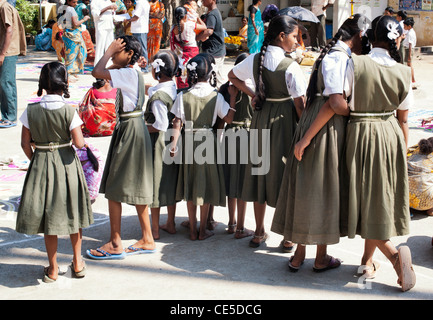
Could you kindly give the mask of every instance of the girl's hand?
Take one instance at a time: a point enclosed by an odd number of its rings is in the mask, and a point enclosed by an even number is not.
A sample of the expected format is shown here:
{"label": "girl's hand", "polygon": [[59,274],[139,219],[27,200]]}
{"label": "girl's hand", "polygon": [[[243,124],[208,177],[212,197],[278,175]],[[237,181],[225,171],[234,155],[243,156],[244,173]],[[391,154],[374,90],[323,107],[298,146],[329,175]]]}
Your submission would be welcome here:
{"label": "girl's hand", "polygon": [[170,147],[169,149],[170,153],[170,157],[172,158],[175,157],[175,156],[178,151],[178,146],[173,146],[175,147]]}
{"label": "girl's hand", "polygon": [[124,50],[126,43],[122,40],[124,39],[115,39],[110,45],[107,50],[108,51],[110,52],[110,56],[111,56],[116,53],[120,52]]}
{"label": "girl's hand", "polygon": [[304,138],[303,137],[300,141],[295,144],[294,150],[294,154],[297,160],[301,162],[302,158],[305,148],[310,144],[310,141],[308,141]]}

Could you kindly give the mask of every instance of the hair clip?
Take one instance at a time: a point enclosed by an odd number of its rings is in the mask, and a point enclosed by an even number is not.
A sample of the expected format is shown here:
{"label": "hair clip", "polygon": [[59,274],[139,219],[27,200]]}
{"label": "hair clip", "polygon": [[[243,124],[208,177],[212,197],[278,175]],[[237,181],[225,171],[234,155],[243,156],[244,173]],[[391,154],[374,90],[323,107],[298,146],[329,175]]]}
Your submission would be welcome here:
{"label": "hair clip", "polygon": [[193,61],[194,62],[189,63],[187,66],[188,70],[192,71],[196,70],[197,64],[197,63]]}
{"label": "hair clip", "polygon": [[157,58],[159,59],[154,60],[151,65],[152,65],[152,66],[155,70],[156,73],[160,72],[160,66],[163,67],[165,66],[165,64],[162,60],[162,59]]}
{"label": "hair clip", "polygon": [[386,26],[389,31],[387,35],[387,36],[390,40],[394,40],[398,38],[400,35],[400,33],[398,31],[398,24],[392,21],[391,21],[389,22],[388,22],[387,26]]}

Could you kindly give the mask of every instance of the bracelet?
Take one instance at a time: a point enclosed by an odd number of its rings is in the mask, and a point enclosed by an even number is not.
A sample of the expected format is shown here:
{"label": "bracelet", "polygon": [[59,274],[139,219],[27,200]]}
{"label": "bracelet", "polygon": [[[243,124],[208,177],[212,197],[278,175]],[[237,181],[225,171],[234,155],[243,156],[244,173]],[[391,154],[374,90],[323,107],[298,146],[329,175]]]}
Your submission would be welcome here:
{"label": "bracelet", "polygon": [[178,150],[178,146],[175,146],[175,150],[174,148],[169,148],[169,151],[172,153],[176,153]]}
{"label": "bracelet", "polygon": [[231,107],[229,107],[229,109],[235,112],[236,112],[236,109],[235,109]]}

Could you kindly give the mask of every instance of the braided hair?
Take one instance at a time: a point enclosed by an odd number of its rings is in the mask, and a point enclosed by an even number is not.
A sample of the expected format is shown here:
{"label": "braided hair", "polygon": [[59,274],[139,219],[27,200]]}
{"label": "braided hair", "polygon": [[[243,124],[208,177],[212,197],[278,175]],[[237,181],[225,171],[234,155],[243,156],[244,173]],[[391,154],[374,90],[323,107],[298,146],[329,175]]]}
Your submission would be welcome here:
{"label": "braided hair", "polygon": [[390,56],[397,62],[401,62],[401,57],[399,52],[397,48],[396,41],[397,37],[390,36],[393,30],[389,30],[393,28],[398,31],[398,36],[401,36],[403,34],[403,30],[396,19],[390,16],[381,15],[377,17],[373,20],[371,28],[367,32],[367,37],[371,43],[381,43],[386,45],[386,49],[388,49]]}
{"label": "braided hair", "polygon": [[292,33],[298,27],[298,23],[294,19],[289,17],[285,15],[277,15],[271,20],[265,37],[260,51],[258,54],[259,55],[258,62],[258,80],[256,84],[256,93],[255,91],[256,100],[255,109],[260,110],[266,98],[265,93],[265,86],[263,82],[263,69],[264,57],[268,47],[280,34],[282,31],[285,35]]}
{"label": "braided hair", "polygon": [[210,81],[210,84],[214,87],[216,87],[217,83],[216,77],[216,73],[213,69],[213,65],[215,64],[215,60],[213,56],[207,53],[200,53],[188,61],[186,65],[187,71],[187,82],[190,87],[199,82]]}
{"label": "braided hair", "polygon": [[44,89],[48,92],[61,92],[66,99],[70,97],[68,86],[68,74],[66,68],[62,63],[56,61],[45,64],[42,68],[39,79],[37,95],[42,96]]}
{"label": "braided hair", "polygon": [[176,25],[178,29],[179,40],[182,45],[184,44],[184,41],[182,40],[181,33],[181,26],[180,24],[181,20],[185,18],[186,15],[187,17],[188,12],[186,8],[182,6],[179,6],[175,8],[174,13],[174,17]]}
{"label": "braided hair", "polygon": [[365,29],[367,25],[367,21],[366,17],[360,14],[355,14],[354,16],[349,18],[345,21],[331,40],[321,51],[319,56],[316,61],[310,79],[306,95],[307,95],[306,108],[308,108],[312,103],[316,95],[317,91],[317,83],[318,73],[321,63],[326,55],[330,52],[339,39],[344,42],[349,40],[353,37],[358,34]]}

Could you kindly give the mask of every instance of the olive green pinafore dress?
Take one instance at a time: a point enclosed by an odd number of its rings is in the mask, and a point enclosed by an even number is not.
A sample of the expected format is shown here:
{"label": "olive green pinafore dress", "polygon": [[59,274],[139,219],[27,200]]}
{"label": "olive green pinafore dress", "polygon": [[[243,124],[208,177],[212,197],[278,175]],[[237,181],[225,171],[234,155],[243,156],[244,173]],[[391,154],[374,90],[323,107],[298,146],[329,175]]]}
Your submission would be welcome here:
{"label": "olive green pinafore dress", "polygon": [[144,121],[142,109],[145,100],[144,81],[141,74],[137,72],[138,80],[138,89],[139,95],[136,108],[130,112],[123,112],[123,97],[120,89],[117,90],[118,94],[116,98],[116,108],[118,108],[118,122],[114,130],[110,144],[100,188],[100,193],[105,193],[105,197],[110,200],[135,205],[148,205],[152,203],[153,199],[153,169],[152,146],[148,130]]}
{"label": "olive green pinafore dress", "polygon": [[[309,107],[303,111],[296,130],[283,177],[280,193],[274,215],[271,231],[283,235],[284,239],[303,244],[334,244],[339,242],[340,236],[340,210],[346,210],[345,206],[341,204],[341,180],[343,176],[341,172],[345,167],[343,153],[345,133],[348,117],[338,115],[334,115],[312,140],[310,144],[305,150],[301,161],[298,161],[294,155],[294,146],[305,134],[315,119],[321,108],[329,98],[320,94],[325,89],[323,75],[319,66],[317,88],[318,93]],[[345,50],[341,50],[347,54]]]}
{"label": "olive green pinafore dress", "polygon": [[[28,104],[27,113],[31,136],[37,146],[41,146],[45,149],[36,148],[30,163],[24,183],[16,223],[16,231],[24,234],[67,235],[78,233],[80,228],[85,228],[93,223],[93,216],[90,197],[81,163],[73,147],[69,145],[71,138],[69,127],[74,115],[75,109],[66,103],[62,108],[51,110],[45,109],[38,103]],[[63,144],[63,147],[56,147]]]}
{"label": "olive green pinafore dress", "polygon": [[409,209],[409,193],[406,151],[406,146],[403,133],[394,112],[408,94],[410,82],[410,68],[401,64],[390,66],[381,65],[367,56],[353,56],[354,66],[354,108],[347,126],[345,155],[348,173],[348,214],[341,217],[343,230],[351,239],[357,234],[366,239],[386,240],[394,236],[405,235],[409,233],[410,214]]}
{"label": "olive green pinafore dress", "polygon": [[[245,176],[242,191],[242,200],[264,203],[272,207],[276,206],[278,196],[286,162],[293,136],[297,123],[297,117],[293,100],[289,94],[285,80],[285,73],[290,64],[294,62],[293,58],[285,57],[273,72],[263,67],[262,75],[265,86],[266,101],[260,110],[255,110],[252,117],[250,129],[250,142],[249,161],[245,167]],[[257,70],[259,54],[254,57],[254,74],[257,75]],[[261,141],[267,137],[268,141]]]}
{"label": "olive green pinafore dress", "polygon": [[215,90],[205,97],[197,97],[187,90],[183,94],[183,100],[185,119],[186,123],[182,135],[182,162],[180,166],[176,195],[177,200],[191,201],[196,205],[210,204],[217,206],[225,206],[226,202],[224,175],[222,164],[217,162],[220,151],[215,133],[212,128],[213,117],[217,99],[218,92]]}
{"label": "olive green pinafore dress", "polygon": [[[151,132],[150,137],[153,149],[153,201],[151,205],[152,208],[157,208],[176,204],[176,188],[179,170],[179,165],[170,159],[169,148],[170,140],[165,131]],[[152,124],[156,121],[152,110],[152,102],[158,100],[162,101],[167,106],[167,110],[170,110],[174,102],[170,96],[163,91],[159,90],[153,94],[151,98],[148,100],[145,115],[146,124]],[[171,124],[173,116],[169,111],[168,113],[169,125],[168,129],[172,127]]]}

